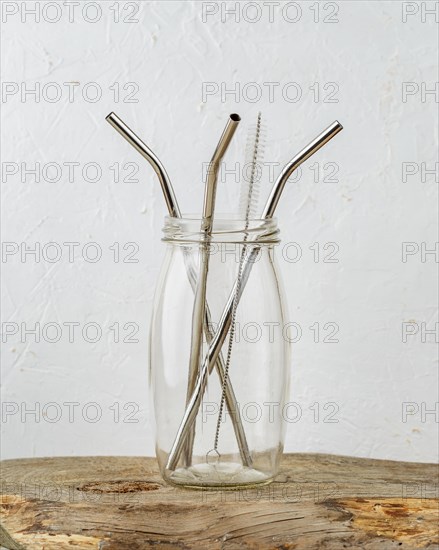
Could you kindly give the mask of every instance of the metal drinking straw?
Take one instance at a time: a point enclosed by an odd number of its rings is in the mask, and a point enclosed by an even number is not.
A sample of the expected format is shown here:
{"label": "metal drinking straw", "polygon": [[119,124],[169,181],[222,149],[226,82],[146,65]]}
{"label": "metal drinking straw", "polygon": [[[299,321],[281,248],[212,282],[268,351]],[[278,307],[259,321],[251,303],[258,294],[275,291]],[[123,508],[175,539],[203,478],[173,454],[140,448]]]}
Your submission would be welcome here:
{"label": "metal drinking straw", "polygon": [[[207,280],[209,265],[209,248],[213,226],[216,192],[219,167],[241,119],[239,115],[231,114],[209,165],[205,188],[202,220],[201,224],[200,267],[195,296],[192,320],[192,328],[187,397],[187,404],[193,391],[201,363],[203,323],[205,317]],[[185,461],[186,466],[191,466],[194,439],[195,435],[195,422],[190,428],[188,437],[186,442]],[[229,377],[225,376],[223,380],[223,385]]]}
{"label": "metal drinking straw", "polygon": [[257,170],[261,163],[264,147],[262,115],[259,111],[255,128],[249,127],[249,136],[247,144],[247,151],[246,166],[250,164],[251,170],[250,177],[245,179],[241,184],[240,210],[240,214],[245,221],[243,231],[243,245],[240,256],[236,284],[236,293],[233,305],[231,322],[227,347],[225,371],[225,376],[221,390],[221,397],[214,440],[214,448],[206,454],[208,456],[213,452],[218,459],[221,456],[218,450],[220,430],[223,416],[225,397],[225,387],[228,379],[236,330],[237,298],[241,284],[241,279],[244,262],[247,252],[247,243],[249,235],[248,231],[250,223],[250,219],[254,216],[257,206],[258,190],[260,179],[257,175]]}
{"label": "metal drinking straw", "polygon": [[[172,217],[180,218],[181,214],[173,189],[170,179],[161,162],[146,144],[112,111],[106,118],[112,127],[132,146],[149,162],[157,174],[166,202],[169,214]],[[229,376],[226,383],[226,405],[232,420],[235,433],[243,464],[251,467],[252,461],[249,449],[241,419],[237,402]],[[191,257],[188,253],[188,249],[184,249],[184,257],[188,278],[192,288],[195,294],[197,282],[197,274]],[[214,337],[212,329],[210,312],[207,303],[206,305],[204,324],[204,329],[207,341],[210,345]],[[215,364],[221,383],[223,383],[224,379],[225,364],[222,355],[218,354],[217,360]]]}
{"label": "metal drinking straw", "polygon": [[[243,266],[239,289],[236,281],[224,310],[216,333],[210,344],[204,360],[191,397],[184,414],[167,461],[167,469],[174,470],[176,466],[185,441],[198,413],[199,408],[206,385],[208,376],[211,372],[229,330],[232,318],[234,300],[239,301],[241,297],[259,250],[259,246],[254,246],[253,250],[247,257]],[[272,218],[285,185],[292,173],[306,160],[316,152],[343,129],[342,125],[337,121],[335,121],[297,154],[284,168],[275,182],[263,212],[262,218]]]}
{"label": "metal drinking straw", "polygon": [[139,152],[152,166],[158,177],[168,210],[170,216],[180,218],[181,214],[170,179],[164,167],[160,161],[150,148],[113,112],[106,117],[107,122]]}

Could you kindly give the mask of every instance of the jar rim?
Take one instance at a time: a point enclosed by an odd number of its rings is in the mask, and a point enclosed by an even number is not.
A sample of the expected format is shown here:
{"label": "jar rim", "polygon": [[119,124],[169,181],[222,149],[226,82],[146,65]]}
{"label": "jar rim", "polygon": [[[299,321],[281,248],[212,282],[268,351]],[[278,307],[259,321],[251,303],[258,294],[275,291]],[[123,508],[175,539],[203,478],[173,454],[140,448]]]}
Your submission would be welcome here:
{"label": "jar rim", "polygon": [[[214,216],[211,238],[212,242],[223,242],[238,243],[255,242],[259,244],[275,244],[280,242],[276,218],[251,218],[248,222],[246,230],[246,220],[238,215],[219,213]],[[162,239],[165,242],[176,242],[197,243],[205,241],[205,235],[201,230],[201,223],[202,219],[199,214],[185,214],[179,218],[168,216],[165,217],[163,231],[164,235]]]}

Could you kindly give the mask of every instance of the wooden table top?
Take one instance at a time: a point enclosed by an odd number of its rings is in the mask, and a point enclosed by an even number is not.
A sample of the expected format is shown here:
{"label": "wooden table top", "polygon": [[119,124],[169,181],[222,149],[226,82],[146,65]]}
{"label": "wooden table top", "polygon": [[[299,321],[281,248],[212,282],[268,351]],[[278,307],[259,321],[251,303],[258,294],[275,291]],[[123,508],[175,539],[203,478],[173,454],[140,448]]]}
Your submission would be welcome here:
{"label": "wooden table top", "polygon": [[389,549],[439,548],[438,523],[439,519],[438,466],[433,464],[410,463],[313,454],[290,454],[284,456],[280,474],[272,484],[258,488],[233,491],[187,490],[167,486],[159,475],[155,459],[136,457],[79,457],[8,460],[1,463],[2,492],[0,545],[13,550],[61,550],[74,548],[103,550],[184,549],[220,550],[303,549],[323,548],[340,550],[344,548]]}

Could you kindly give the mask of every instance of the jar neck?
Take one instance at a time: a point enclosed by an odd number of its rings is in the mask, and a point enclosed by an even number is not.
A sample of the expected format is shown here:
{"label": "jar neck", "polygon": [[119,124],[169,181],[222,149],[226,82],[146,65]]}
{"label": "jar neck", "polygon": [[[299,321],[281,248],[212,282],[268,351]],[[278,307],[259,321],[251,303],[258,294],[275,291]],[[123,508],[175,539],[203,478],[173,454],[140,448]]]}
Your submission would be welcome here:
{"label": "jar neck", "polygon": [[[276,218],[264,219],[252,219],[247,222],[233,215],[217,214],[214,219],[210,241],[213,243],[242,243],[249,242],[261,244],[276,244],[280,242],[279,233]],[[164,242],[179,243],[192,243],[205,242],[205,235],[201,228],[201,217],[187,215],[178,218],[166,216],[163,231],[164,235],[162,239]]]}

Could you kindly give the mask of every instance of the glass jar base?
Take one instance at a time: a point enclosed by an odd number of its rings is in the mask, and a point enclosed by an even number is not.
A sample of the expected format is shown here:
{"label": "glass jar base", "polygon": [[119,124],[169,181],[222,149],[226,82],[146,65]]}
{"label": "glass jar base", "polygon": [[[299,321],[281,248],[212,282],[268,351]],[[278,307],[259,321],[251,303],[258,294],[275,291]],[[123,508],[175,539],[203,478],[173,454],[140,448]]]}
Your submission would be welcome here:
{"label": "glass jar base", "polygon": [[274,477],[255,469],[246,467],[239,463],[223,462],[219,462],[212,463],[202,463],[196,464],[187,468],[179,468],[174,471],[170,471],[166,472],[165,478],[170,484],[192,488],[198,488],[203,489],[207,488],[218,489],[238,489],[243,486],[247,487],[257,485],[270,483]]}

